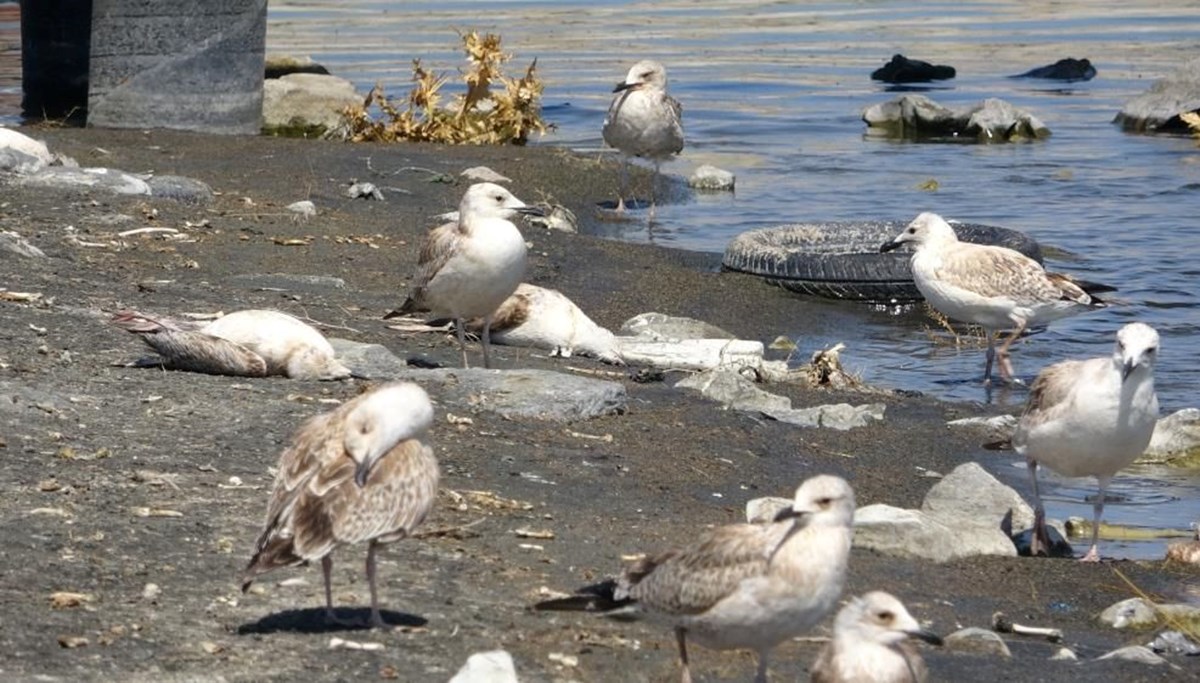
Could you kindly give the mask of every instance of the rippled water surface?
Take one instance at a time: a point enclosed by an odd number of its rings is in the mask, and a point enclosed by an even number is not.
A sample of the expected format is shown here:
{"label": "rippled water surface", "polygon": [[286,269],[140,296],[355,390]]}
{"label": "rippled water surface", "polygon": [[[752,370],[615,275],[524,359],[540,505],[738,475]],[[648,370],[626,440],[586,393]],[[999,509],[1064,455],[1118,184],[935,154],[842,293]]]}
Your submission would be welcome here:
{"label": "rippled water surface", "polygon": [[[1157,326],[1164,338],[1157,383],[1164,411],[1199,404],[1200,372],[1193,361],[1200,346],[1196,253],[1200,232],[1200,146],[1184,137],[1126,135],[1110,122],[1122,103],[1200,51],[1200,2],[1153,3],[1112,0],[1049,2],[688,2],[401,2],[394,0],[291,2],[270,3],[268,50],[310,55],[364,90],[379,82],[393,95],[406,91],[413,57],[438,71],[451,72],[463,63],[455,30],[495,31],[515,56],[511,74],[536,57],[545,83],[544,114],[558,129],[536,143],[601,153],[600,127],[613,85],[638,58],[656,58],[668,66],[671,92],[683,103],[688,148],[663,170],[679,179],[704,162],[736,172],[737,194],[701,195],[659,208],[652,239],[681,248],[720,252],[731,236],[748,229],[803,220],[908,219],[928,209],[951,218],[1024,230],[1055,250],[1050,266],[1119,286],[1119,306],[1065,320],[1015,346],[1016,372],[1029,380],[1043,365],[1067,358],[1108,353],[1117,327],[1136,318]],[[867,76],[895,53],[957,67],[959,76],[927,93],[942,104],[962,105],[997,96],[1035,113],[1054,133],[1048,141],[1009,145],[911,144],[868,139],[860,116],[863,108],[895,96]],[[983,350],[930,343],[926,317],[846,303],[861,314],[861,326],[835,338],[809,335],[806,319],[778,320],[779,332],[796,337],[805,350],[844,340],[846,363],[874,384],[922,390],[947,399],[1018,405],[1024,390],[986,392],[976,380],[982,370]],[[1183,529],[1200,514],[1200,483],[1194,475],[1145,467],[1113,484],[1130,501],[1110,506],[1109,521]],[[1006,78],[1067,56],[1090,58],[1100,74],[1091,82],[1068,84]],[[1051,516],[1091,515],[1081,496],[1095,489],[1089,480],[1056,480],[1048,489]],[[605,223],[610,237],[648,240],[645,223]],[[1110,553],[1161,556],[1162,544],[1107,545]],[[920,189],[929,179],[937,181],[937,191]],[[596,181],[616,188],[615,176]]]}

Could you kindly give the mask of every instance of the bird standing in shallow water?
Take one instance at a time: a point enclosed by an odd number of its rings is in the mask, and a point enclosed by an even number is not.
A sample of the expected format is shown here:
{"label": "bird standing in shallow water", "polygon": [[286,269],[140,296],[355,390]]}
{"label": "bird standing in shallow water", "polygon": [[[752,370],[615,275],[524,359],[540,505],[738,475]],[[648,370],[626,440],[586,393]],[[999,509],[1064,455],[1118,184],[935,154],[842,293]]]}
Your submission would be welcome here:
{"label": "bird standing in shallow water", "polygon": [[[927,212],[919,215],[893,240],[881,246],[880,252],[890,251],[910,242],[916,245],[911,261],[912,275],[917,288],[932,307],[951,319],[981,325],[988,340],[984,382],[990,384],[993,362],[998,356],[1001,379],[1015,382],[1009,357],[1009,347],[1028,328],[1043,325],[1063,317],[1106,306],[1094,293],[1115,290],[1109,286],[1079,281],[1067,275],[1048,272],[1036,261],[1014,250],[998,246],[961,242],[951,226],[939,215]],[[1012,329],[1012,334],[997,349],[993,343],[994,331]]]}
{"label": "bird standing in shallow water", "polygon": [[416,312],[431,312],[434,316],[454,318],[464,366],[468,368],[464,321],[476,317],[484,319],[481,337],[484,367],[490,367],[490,328],[493,315],[500,306],[517,288],[524,276],[527,263],[527,247],[520,232],[510,219],[520,214],[541,215],[541,209],[528,206],[501,186],[491,183],[477,183],[468,188],[460,204],[458,221],[444,224],[430,231],[419,255],[417,271],[411,285],[411,293],[402,306],[383,317],[388,319]]}
{"label": "bird standing in shallow water", "polygon": [[807,479],[796,491],[792,505],[779,512],[773,522],[762,524],[730,524],[701,533],[688,545],[643,558],[625,570],[620,578],[585,588],[577,596],[538,603],[537,610],[583,609],[588,610],[639,609],[674,626],[684,683],[691,681],[687,650],[688,639],[713,649],[749,649],[757,653],[758,663],[755,682],[766,682],[769,652],[782,641],[809,630],[834,608],[844,585],[852,532],[851,525],[855,508],[853,492],[847,482],[835,476],[823,475]]}
{"label": "bird standing in shallow water", "polygon": [[627,161],[630,156],[644,157],[653,161],[656,171],[651,183],[651,198],[650,217],[653,218],[655,202],[654,182],[658,179],[661,162],[682,151],[684,145],[681,104],[667,93],[667,79],[665,67],[656,61],[644,60],[637,63],[629,70],[625,80],[614,88],[614,96],[603,124],[602,136],[606,144],[620,151],[621,155],[619,192],[617,211],[624,211],[624,195],[627,183]]}
{"label": "bird standing in shallow water", "polygon": [[1098,534],[1106,490],[1115,474],[1142,455],[1150,442],[1158,418],[1158,405],[1153,376],[1160,336],[1151,326],[1141,323],[1131,323],[1119,329],[1113,355],[1080,361],[1066,361],[1046,367],[1034,381],[1022,416],[1011,440],[1013,448],[1027,459],[1033,487],[1035,514],[1032,554],[1036,555],[1050,547],[1044,521],[1044,510],[1037,486],[1036,470],[1040,463],[1067,477],[1096,476],[1099,490],[1094,506],[1092,544],[1083,561],[1099,561]]}
{"label": "bird standing in shallow water", "polygon": [[812,668],[810,677],[811,683],[924,683],[928,677],[928,671],[920,654],[909,639],[918,638],[937,645],[943,644],[941,638],[923,629],[898,599],[886,592],[876,591],[852,599],[839,612],[835,620],[833,638],[822,650]]}
{"label": "bird standing in shallow water", "polygon": [[334,613],[331,588],[332,551],[344,545],[367,541],[366,573],[371,595],[370,627],[386,627],[379,610],[376,580],[376,547],[405,538],[425,519],[435,501],[439,476],[438,465],[431,448],[419,440],[432,424],[433,410],[427,394],[413,383],[394,382],[365,393],[329,412],[310,418],[296,433],[287,449],[282,452],[268,507],[265,526],[257,542],[255,553],[244,571],[242,591],[246,591],[256,576],[280,567],[294,566],[320,559],[323,572],[327,621],[344,624]]}

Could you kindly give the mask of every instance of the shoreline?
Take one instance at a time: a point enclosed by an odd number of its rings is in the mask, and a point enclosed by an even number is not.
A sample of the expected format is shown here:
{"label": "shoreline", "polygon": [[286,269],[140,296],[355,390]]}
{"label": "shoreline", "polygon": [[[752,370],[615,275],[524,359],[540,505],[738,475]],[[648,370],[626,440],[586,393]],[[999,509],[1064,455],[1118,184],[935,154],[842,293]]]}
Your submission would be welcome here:
{"label": "shoreline", "polygon": [[[168,132],[22,128],[82,164],[197,178],[221,194],[209,205],[7,188],[0,206],[0,228],[19,232],[50,258],[4,260],[8,290],[43,293],[40,305],[5,302],[0,393],[31,391],[37,405],[0,408],[7,466],[3,509],[8,614],[6,676],[113,676],[161,680],[164,675],[225,680],[377,677],[390,665],[402,680],[445,680],[475,651],[504,648],[513,654],[522,680],[670,680],[676,673],[671,634],[660,626],[527,612],[543,587],[565,591],[618,569],[620,554],[669,546],[700,526],[739,520],[746,499],[789,494],[802,479],[822,471],[850,478],[859,502],[916,507],[934,482],[915,468],[944,472],[972,459],[995,471],[973,430],[948,430],[945,420],[997,412],[925,397],[872,396],[775,386],[799,407],[844,401],[887,403],[884,422],[845,432],[802,429],[729,411],[668,383],[623,382],[630,398],[627,413],[564,426],[516,421],[461,406],[439,406],[432,442],[443,469],[443,489],[488,491],[533,505],[529,510],[470,506],[464,511],[444,495],[426,529],[482,522],[463,535],[400,541],[381,554],[380,578],[384,607],[425,622],[393,633],[311,633],[308,616],[319,613],[320,576],[313,567],[263,576],[263,592],[241,596],[234,581],[253,541],[280,446],[302,419],[354,394],[359,383],[308,383],[276,378],[257,380],[113,367],[142,353],[139,342],[95,315],[121,306],[162,314],[269,307],[329,324],[324,333],[456,364],[457,344],[438,334],[404,338],[377,318],[400,301],[430,216],[454,208],[466,185],[435,182],[414,166],[452,175],[481,163],[513,179],[510,189],[528,203],[547,196],[573,210],[586,233],[604,196],[590,174],[613,170],[606,163],[552,147],[467,148],[409,144],[388,146],[266,138],[219,138]],[[1153,636],[1110,630],[1092,616],[1131,593],[1113,573],[1114,566],[1149,593],[1184,602],[1184,587],[1200,570],[1125,560],[1096,567],[1039,558],[977,558],[938,565],[853,551],[847,594],[888,589],[940,634],[965,626],[987,627],[995,610],[1024,622],[1061,628],[1082,659]],[[713,271],[711,254],[525,228],[531,260],[527,282],[561,290],[605,328],[649,310],[697,318],[746,339],[773,340],[779,319],[809,320],[811,332],[833,334],[852,325],[853,314],[834,304],[802,299],[750,277]],[[1169,680],[1177,671],[1123,662],[1041,664],[1057,647],[1009,636],[1013,658],[923,650],[935,680],[1092,680],[1098,675],[1127,680]],[[702,680],[744,680],[752,669],[749,655],[695,649],[692,670]],[[363,605],[362,547],[335,555],[334,600]],[[85,248],[63,242],[69,225],[80,239],[103,244],[115,232],[142,227],[179,228],[187,240],[130,237],[118,248]],[[779,647],[771,669],[776,681],[804,674],[820,644],[804,642]],[[591,360],[548,359],[524,349],[494,347],[499,367],[602,367]],[[338,278],[280,291],[248,276],[277,273]],[[94,595],[86,608],[50,610],[46,596],[62,589]],[[384,643],[384,651],[343,653],[327,648],[329,636]],[[387,201],[349,200],[341,191],[354,180],[375,182]],[[529,550],[512,531],[523,526],[552,529],[556,536]],[[283,208],[298,199],[314,200],[319,214],[301,221]],[[180,517],[143,518],[129,512],[138,508],[178,510]],[[66,649],[56,639],[66,633],[90,638],[88,647]],[[466,409],[474,424],[448,425],[442,413]],[[554,662],[548,652],[578,657],[575,668]],[[141,598],[147,582],[161,587],[156,601]],[[278,585],[290,576],[305,579],[299,587]]]}

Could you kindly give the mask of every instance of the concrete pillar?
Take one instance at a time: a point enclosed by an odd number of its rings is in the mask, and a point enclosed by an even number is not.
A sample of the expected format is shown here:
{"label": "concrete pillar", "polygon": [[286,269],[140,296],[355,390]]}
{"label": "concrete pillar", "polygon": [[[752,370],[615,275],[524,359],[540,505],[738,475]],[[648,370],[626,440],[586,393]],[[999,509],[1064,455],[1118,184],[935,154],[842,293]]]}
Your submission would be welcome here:
{"label": "concrete pillar", "polygon": [[92,0],[90,79],[88,102],[88,126],[123,128],[167,128],[224,134],[258,134],[261,122],[267,0]]}

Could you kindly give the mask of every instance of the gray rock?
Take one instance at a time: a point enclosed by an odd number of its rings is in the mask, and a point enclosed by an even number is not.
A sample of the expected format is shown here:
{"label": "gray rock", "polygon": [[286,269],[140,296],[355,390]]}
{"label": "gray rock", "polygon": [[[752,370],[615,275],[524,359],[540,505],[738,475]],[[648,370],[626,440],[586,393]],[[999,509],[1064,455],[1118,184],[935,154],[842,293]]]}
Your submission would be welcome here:
{"label": "gray rock", "polygon": [[1067,647],[1060,647],[1049,659],[1053,661],[1077,661],[1078,657],[1074,651]]}
{"label": "gray rock", "polygon": [[790,399],[764,391],[734,369],[723,367],[691,375],[677,383],[675,387],[695,389],[707,398],[720,402],[728,409],[757,412],[776,420],[802,427],[822,427],[843,430],[864,426],[873,421],[882,420],[886,406],[880,403],[853,406],[848,404],[833,404],[800,409],[792,408]]}
{"label": "gray rock", "polygon": [[735,177],[733,173],[708,164],[704,164],[694,170],[688,181],[689,186],[696,189],[712,191],[733,191],[735,186]]}
{"label": "gray rock", "polygon": [[624,335],[645,336],[658,341],[676,341],[686,339],[735,339],[734,335],[720,328],[702,321],[690,318],[670,315],[654,312],[649,312],[635,316],[622,324],[619,333]]}
{"label": "gray rock", "polygon": [[1049,129],[1035,116],[1000,99],[990,98],[974,106],[962,108],[951,108],[938,104],[922,94],[903,94],[889,102],[873,105],[865,110],[862,117],[871,133],[906,139],[939,138],[965,138],[987,143],[1046,138],[1050,133]]}
{"label": "gray rock", "polygon": [[5,172],[21,174],[29,174],[38,172],[52,163],[54,158],[44,143],[12,129],[0,127],[0,172]]}
{"label": "gray rock", "polygon": [[341,278],[330,276],[281,273],[271,274],[250,274],[234,275],[227,278],[226,282],[231,285],[248,289],[273,290],[295,292],[323,293],[333,289],[344,289],[346,285],[345,281]]}
{"label": "gray rock", "polygon": [[1200,453],[1200,408],[1185,408],[1158,420],[1150,443],[1139,462],[1166,463]]}
{"label": "gray rock", "polygon": [[54,166],[22,178],[21,184],[32,187],[65,190],[98,190],[123,195],[148,195],[152,193],[150,185],[142,179],[119,170],[103,168],[74,168]]}
{"label": "gray rock", "polygon": [[1152,626],[1158,622],[1158,615],[1154,606],[1142,598],[1136,597],[1120,601],[1106,608],[1099,616],[1099,620],[1103,623],[1118,629],[1127,628],[1138,628]]}
{"label": "gray rock", "polygon": [[1141,132],[1184,132],[1188,127],[1178,118],[1182,113],[1200,110],[1200,56],[1186,63],[1167,77],[1155,83],[1144,93],[1133,98],[1125,103],[1113,121],[1126,130]]}
{"label": "gray rock", "polygon": [[1120,648],[1107,653],[1097,658],[1097,660],[1115,659],[1153,665],[1167,664],[1167,661],[1147,647],[1139,645],[1134,645]]}
{"label": "gray rock", "polygon": [[459,410],[485,410],[512,419],[531,419],[558,422],[569,422],[624,412],[627,396],[624,386],[618,383],[542,370],[526,369],[504,370],[440,368],[431,370],[410,368],[404,361],[378,345],[358,343],[335,338],[330,340],[340,361],[351,369],[354,376],[369,379],[403,379],[419,383],[441,402],[455,406]]}
{"label": "gray rock", "polygon": [[212,189],[204,182],[189,177],[170,175],[155,175],[145,179],[151,190],[151,196],[192,203],[209,203],[214,197]]}
{"label": "gray rock", "polygon": [[745,511],[747,522],[752,523],[761,523],[773,521],[780,511],[791,508],[795,502],[791,499],[780,497],[760,497],[747,502]]}
{"label": "gray rock", "polygon": [[1011,652],[1002,638],[993,631],[977,627],[968,627],[957,631],[945,637],[944,644],[946,649],[952,651],[994,655],[1005,657],[1011,657]]}
{"label": "gray rock", "polygon": [[938,562],[981,555],[1016,556],[1016,549],[1007,535],[995,528],[978,525],[962,524],[943,518],[935,517],[919,510],[901,509],[881,503],[860,508],[856,511],[854,545],[894,556],[922,558]]}
{"label": "gray rock", "polygon": [[0,174],[28,175],[39,171],[45,168],[47,164],[39,158],[16,149],[0,147]]}
{"label": "gray rock", "polygon": [[1195,656],[1200,655],[1200,645],[1179,630],[1168,630],[1160,633],[1146,646],[1154,652],[1174,655]]}
{"label": "gray rock", "polygon": [[307,218],[317,215],[317,210],[314,203],[309,200],[302,200],[290,204],[285,207],[288,210],[298,214],[300,216]]}
{"label": "gray rock", "polygon": [[290,73],[279,78],[266,80],[263,84],[263,126],[268,129],[320,127],[331,130],[341,122],[341,111],[348,106],[361,106],[365,97],[356,91],[354,84],[347,80],[336,76],[313,73]]}
{"label": "gray rock", "polygon": [[975,462],[961,464],[931,488],[922,504],[922,511],[952,526],[980,526],[993,528],[1009,536],[1017,531],[1033,526],[1034,511],[1014,489],[1002,483]]}
{"label": "gray rock", "polygon": [[45,253],[39,248],[31,244],[23,237],[16,232],[0,230],[0,250],[10,252],[24,257],[35,258],[46,258]]}
{"label": "gray rock", "polygon": [[472,654],[467,661],[451,679],[448,683],[518,683],[514,662],[510,654],[503,650],[496,650]]}
{"label": "gray rock", "polygon": [[384,196],[381,190],[371,182],[356,182],[348,187],[345,193],[347,196],[353,199],[361,198],[371,200],[384,201]]}

